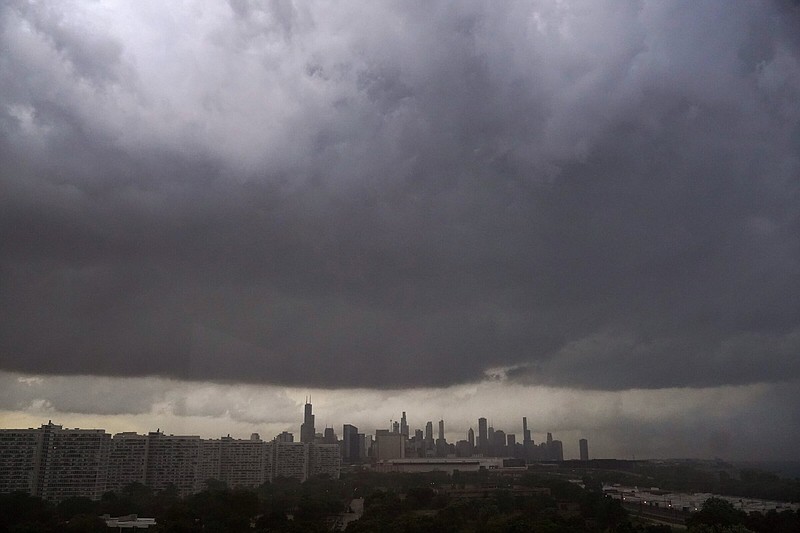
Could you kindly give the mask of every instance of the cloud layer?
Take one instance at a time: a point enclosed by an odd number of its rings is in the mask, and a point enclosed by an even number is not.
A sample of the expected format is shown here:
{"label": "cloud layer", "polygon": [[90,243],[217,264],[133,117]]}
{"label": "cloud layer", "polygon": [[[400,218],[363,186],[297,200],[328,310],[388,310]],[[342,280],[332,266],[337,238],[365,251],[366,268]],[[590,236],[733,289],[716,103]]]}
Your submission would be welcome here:
{"label": "cloud layer", "polygon": [[7,2],[0,9],[0,363],[4,370],[41,374],[154,375],[181,379],[339,387],[420,387],[476,382],[496,367],[519,383],[606,389],[718,386],[789,380],[800,378],[800,237],[800,49],[798,8],[783,3],[550,2],[354,3],[137,3],[118,5],[78,2]]}

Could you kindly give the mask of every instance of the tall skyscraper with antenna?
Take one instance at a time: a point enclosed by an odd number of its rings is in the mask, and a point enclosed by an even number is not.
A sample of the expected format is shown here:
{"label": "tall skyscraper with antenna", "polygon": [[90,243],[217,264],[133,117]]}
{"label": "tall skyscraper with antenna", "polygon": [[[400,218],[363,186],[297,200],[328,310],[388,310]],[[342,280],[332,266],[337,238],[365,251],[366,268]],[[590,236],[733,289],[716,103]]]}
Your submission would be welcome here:
{"label": "tall skyscraper with antenna", "polygon": [[312,405],[310,402],[310,398],[306,398],[306,402],[304,406],[304,420],[301,426],[301,443],[314,443],[315,436],[314,417],[312,413]]}

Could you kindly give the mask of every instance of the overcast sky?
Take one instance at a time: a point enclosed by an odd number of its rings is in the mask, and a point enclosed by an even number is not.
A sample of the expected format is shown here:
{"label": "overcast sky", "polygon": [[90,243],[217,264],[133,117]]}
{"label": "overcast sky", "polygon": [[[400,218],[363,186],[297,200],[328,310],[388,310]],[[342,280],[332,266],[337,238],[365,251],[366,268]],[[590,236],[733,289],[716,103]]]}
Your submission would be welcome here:
{"label": "overcast sky", "polygon": [[10,0],[0,4],[0,426],[53,422],[125,430],[238,434],[297,431],[303,398],[312,392],[320,426],[351,422],[369,431],[408,410],[412,428],[444,416],[450,439],[460,438],[479,415],[494,419],[496,427],[519,434],[521,415],[534,421],[534,438],[550,430],[565,440],[566,456],[576,456],[578,437],[589,436],[594,455],[800,459],[800,385],[800,8],[796,2],[543,1],[271,2],[30,2]]}

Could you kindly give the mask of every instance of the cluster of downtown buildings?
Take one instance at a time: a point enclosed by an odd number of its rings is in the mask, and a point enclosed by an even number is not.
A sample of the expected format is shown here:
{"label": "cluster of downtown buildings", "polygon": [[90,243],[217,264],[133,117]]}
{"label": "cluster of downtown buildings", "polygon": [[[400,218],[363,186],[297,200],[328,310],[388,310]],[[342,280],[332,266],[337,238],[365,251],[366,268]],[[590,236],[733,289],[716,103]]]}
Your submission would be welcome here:
{"label": "cluster of downtown buildings", "polygon": [[[425,430],[417,429],[411,435],[405,412],[403,411],[401,419],[390,424],[392,428],[377,430],[373,441],[371,436],[359,433],[356,427],[345,423],[343,430],[343,460],[348,463],[355,463],[369,459],[373,461],[383,461],[410,458],[447,458],[494,457],[515,458],[525,462],[536,461],[563,461],[563,443],[559,440],[554,440],[551,433],[547,433],[546,441],[535,445],[526,417],[522,418],[522,441],[517,441],[516,435],[492,427],[485,418],[478,418],[477,435],[472,427],[468,430],[465,439],[452,443],[446,442],[444,420],[438,422],[437,435],[435,439],[433,421],[426,422]],[[580,439],[579,444],[581,460],[588,461],[588,443],[586,439]]]}
{"label": "cluster of downtown buildings", "polygon": [[[292,478],[303,481],[311,476],[324,475],[339,478],[342,464],[381,463],[418,457],[422,461],[437,458],[494,457],[516,458],[521,461],[540,460],[563,460],[563,445],[548,434],[546,443],[534,444],[523,417],[523,442],[516,442],[515,436],[488,426],[485,418],[479,419],[477,437],[471,428],[466,439],[452,444],[445,441],[443,420],[438,424],[438,438],[433,439],[433,422],[428,422],[424,433],[420,428],[410,435],[405,415],[389,429],[378,429],[374,436],[360,433],[354,425],[345,424],[341,441],[330,427],[316,434],[311,404],[306,401],[299,442],[294,442],[294,435],[285,431],[270,441],[264,441],[255,433],[248,439],[204,439],[197,436],[167,435],[159,431],[142,434],[127,432],[112,435],[101,429],[68,429],[50,422],[38,428],[22,429],[0,429],[0,493],[22,491],[52,501],[62,501],[73,496],[99,499],[105,491],[120,489],[132,483],[141,483],[157,491],[173,488],[182,496],[204,490],[206,480],[216,479],[232,487],[255,487],[279,477]],[[588,444],[582,438],[580,446],[582,460],[588,459]]]}

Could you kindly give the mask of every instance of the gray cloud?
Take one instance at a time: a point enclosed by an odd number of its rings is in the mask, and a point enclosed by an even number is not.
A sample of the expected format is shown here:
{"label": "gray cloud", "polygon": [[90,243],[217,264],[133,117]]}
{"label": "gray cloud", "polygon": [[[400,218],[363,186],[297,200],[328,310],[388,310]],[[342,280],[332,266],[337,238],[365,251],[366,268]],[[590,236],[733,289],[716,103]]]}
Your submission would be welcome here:
{"label": "gray cloud", "polygon": [[684,6],[659,2],[555,5],[510,2],[502,8],[482,3],[329,6],[285,3],[169,7],[141,2],[108,14],[83,5],[11,3],[1,9],[0,95],[0,368],[46,374],[157,375],[182,379],[326,386],[394,387],[442,385],[480,380],[488,368],[507,367],[510,378],[532,383],[608,389],[719,386],[800,378],[800,308],[792,296],[800,291],[800,215],[797,180],[800,168],[800,44],[795,33],[800,13],[788,4],[700,3]]}

